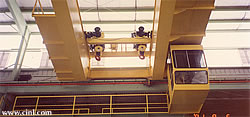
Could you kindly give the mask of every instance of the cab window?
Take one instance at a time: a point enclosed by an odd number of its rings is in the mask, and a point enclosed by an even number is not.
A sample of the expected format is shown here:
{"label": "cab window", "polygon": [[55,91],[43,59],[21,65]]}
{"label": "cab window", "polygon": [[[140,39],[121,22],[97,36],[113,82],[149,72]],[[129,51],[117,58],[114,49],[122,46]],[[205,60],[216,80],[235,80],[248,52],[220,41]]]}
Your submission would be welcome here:
{"label": "cab window", "polygon": [[207,71],[177,71],[176,70],[175,75],[176,81],[175,79],[176,84],[207,84],[208,82],[208,78]]}
{"label": "cab window", "polygon": [[203,51],[201,50],[174,50],[173,52],[173,56],[174,64],[175,68],[205,68],[206,66],[204,55]]}

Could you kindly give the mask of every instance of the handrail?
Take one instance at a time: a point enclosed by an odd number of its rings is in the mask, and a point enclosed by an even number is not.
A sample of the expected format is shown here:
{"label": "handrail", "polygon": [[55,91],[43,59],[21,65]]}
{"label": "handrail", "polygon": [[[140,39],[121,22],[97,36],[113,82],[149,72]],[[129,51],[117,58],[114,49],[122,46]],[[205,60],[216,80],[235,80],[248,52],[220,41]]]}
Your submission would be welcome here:
{"label": "handrail", "polygon": [[2,96],[0,100],[0,107],[2,104],[4,96]]}
{"label": "handrail", "polygon": [[37,6],[37,2],[38,2],[42,13],[44,15],[43,7],[42,6],[40,0],[36,0],[35,4],[32,10],[32,17],[34,15],[35,9],[36,7],[38,12],[38,7],[35,6]]}
{"label": "handrail", "polygon": [[[12,111],[24,111],[29,110],[42,111],[46,111],[59,112],[60,110],[60,114],[52,114],[55,115],[88,115],[109,114],[128,114],[157,113],[168,113],[168,94],[116,94],[112,95],[76,95],[54,96],[16,96]],[[63,100],[65,99],[70,100],[70,103],[64,104],[50,102],[49,104],[47,103],[43,105],[42,103],[44,99],[48,99],[49,98],[51,100],[55,100],[59,99]],[[102,99],[106,100],[106,102],[97,103],[95,102],[87,102],[89,103],[78,101],[84,99],[84,100],[86,99],[84,98],[89,99],[93,98],[95,100],[99,98]],[[25,102],[30,102],[28,101],[24,101],[22,100],[27,100],[36,101],[35,105],[30,104],[25,106]],[[154,100],[154,102],[153,102],[149,100],[154,99],[149,96],[157,97],[165,100],[163,101]],[[131,100],[129,102],[129,98],[143,98],[146,100],[135,101]],[[128,98],[128,101],[124,102],[122,101],[120,102],[116,100],[120,98],[124,99]],[[144,111],[143,112],[138,109],[144,109]],[[99,108],[102,110],[95,109],[93,108]],[[82,112],[81,111],[81,110],[86,110]],[[108,112],[104,110],[109,110]],[[157,109],[157,111],[154,110]],[[19,102],[21,101],[22,103]],[[116,110],[115,112],[113,111]]]}
{"label": "handrail", "polygon": [[[44,10],[43,9],[41,2],[40,0],[36,0],[32,10],[32,17],[35,17],[35,16],[55,16],[55,14],[53,13],[52,14],[45,14]],[[37,10],[38,14],[35,14],[35,10]],[[41,11],[39,11],[39,7]],[[39,6],[36,5],[39,4]],[[41,14],[39,14],[41,12]],[[39,6],[40,6],[40,7]]]}
{"label": "handrail", "polygon": [[[111,104],[114,105],[142,105],[146,103],[117,103],[115,104]],[[38,105],[38,107],[45,107],[56,106],[54,107],[61,106],[74,106],[72,105],[68,104],[70,105]],[[109,104],[75,104],[75,106],[79,106],[94,105],[111,105]],[[17,105],[14,107],[35,107],[35,105]],[[167,103],[147,103],[151,105],[156,104],[154,105],[159,104],[159,105],[162,104],[169,104]]]}

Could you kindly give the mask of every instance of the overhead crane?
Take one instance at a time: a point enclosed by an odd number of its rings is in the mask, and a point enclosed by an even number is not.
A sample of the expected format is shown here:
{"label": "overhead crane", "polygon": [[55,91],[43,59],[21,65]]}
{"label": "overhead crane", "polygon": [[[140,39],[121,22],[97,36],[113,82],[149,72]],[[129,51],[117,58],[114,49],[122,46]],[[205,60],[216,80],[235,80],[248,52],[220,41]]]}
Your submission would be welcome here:
{"label": "overhead crane", "polygon": [[[214,7],[214,0],[155,0],[153,30],[145,33],[141,26],[138,31],[133,33],[131,38],[123,38],[115,39],[104,38],[104,35],[99,28],[95,28],[95,32],[84,32],[79,7],[77,0],[51,0],[54,8],[55,14],[47,14],[43,12],[41,4],[39,0],[37,0],[33,10],[33,15],[35,18],[40,31],[57,75],[58,80],[65,81],[84,81],[92,79],[104,79],[127,78],[146,78],[150,80],[162,80],[167,77],[169,86],[168,91],[169,98],[168,111],[170,113],[177,113],[181,114],[194,113],[199,113],[205,100],[209,90],[209,86],[208,69],[201,44],[211,11]],[[150,66],[141,68],[91,68],[90,59],[94,58],[101,62],[101,57],[115,57],[117,56],[121,57],[132,56],[139,56],[140,60],[148,57]],[[117,44],[133,44],[136,51],[128,52],[105,52],[105,44],[111,44],[111,47],[115,49]],[[41,10],[40,14],[35,13],[35,8],[39,3]],[[150,51],[145,51],[147,47]]]}

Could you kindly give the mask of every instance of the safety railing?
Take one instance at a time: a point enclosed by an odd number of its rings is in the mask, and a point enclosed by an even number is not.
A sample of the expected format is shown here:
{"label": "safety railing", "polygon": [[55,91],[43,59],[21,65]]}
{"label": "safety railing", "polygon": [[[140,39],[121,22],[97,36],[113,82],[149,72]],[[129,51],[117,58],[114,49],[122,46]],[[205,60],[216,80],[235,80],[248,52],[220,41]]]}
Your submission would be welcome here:
{"label": "safety railing", "polygon": [[110,114],[137,114],[160,113],[168,113],[168,105],[169,103],[167,94],[119,94],[115,95],[80,95],[58,96],[16,96],[14,102],[12,111],[30,111],[34,110],[35,112],[40,111],[51,111],[53,115],[87,115]]}
{"label": "safety railing", "polygon": [[43,8],[42,5],[41,1],[40,0],[36,0],[32,10],[32,15],[33,17],[38,16],[53,16],[56,14],[54,13],[46,13]]}
{"label": "safety railing", "polygon": [[[2,105],[3,100],[4,96],[1,96],[1,98],[0,98],[0,106]],[[1,108],[1,107],[0,107]]]}
{"label": "safety railing", "polygon": [[42,12],[43,15],[44,13],[43,8],[41,4],[41,1],[40,0],[36,0],[35,4],[32,10],[32,16],[35,12],[35,10],[36,8],[38,13],[39,11],[39,7],[38,9],[37,4],[39,4],[41,12]]}

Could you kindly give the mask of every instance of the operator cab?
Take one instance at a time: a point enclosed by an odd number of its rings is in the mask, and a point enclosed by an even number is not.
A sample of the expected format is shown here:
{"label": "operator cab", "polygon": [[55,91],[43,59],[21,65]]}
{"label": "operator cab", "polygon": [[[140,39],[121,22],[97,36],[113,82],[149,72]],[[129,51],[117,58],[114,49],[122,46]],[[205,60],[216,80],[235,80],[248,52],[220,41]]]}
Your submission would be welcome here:
{"label": "operator cab", "polygon": [[168,66],[167,72],[169,84],[169,91],[170,99],[169,112],[172,113],[196,113],[200,112],[200,110],[207,96],[209,90],[208,69],[205,58],[202,46],[200,45],[171,45],[170,48],[170,52],[169,57],[171,61],[167,66]]}

